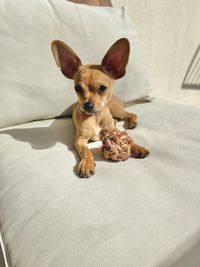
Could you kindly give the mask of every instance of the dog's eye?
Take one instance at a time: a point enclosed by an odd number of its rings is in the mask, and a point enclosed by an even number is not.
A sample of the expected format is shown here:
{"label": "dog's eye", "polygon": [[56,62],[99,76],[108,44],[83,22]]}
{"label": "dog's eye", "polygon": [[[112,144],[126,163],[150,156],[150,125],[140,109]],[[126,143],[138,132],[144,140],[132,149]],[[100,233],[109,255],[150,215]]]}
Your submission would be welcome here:
{"label": "dog's eye", "polygon": [[100,93],[104,93],[106,91],[107,87],[103,85],[101,85],[98,89],[99,94]]}
{"label": "dog's eye", "polygon": [[75,90],[77,93],[81,93],[82,91],[82,87],[80,85],[76,85],[75,88]]}

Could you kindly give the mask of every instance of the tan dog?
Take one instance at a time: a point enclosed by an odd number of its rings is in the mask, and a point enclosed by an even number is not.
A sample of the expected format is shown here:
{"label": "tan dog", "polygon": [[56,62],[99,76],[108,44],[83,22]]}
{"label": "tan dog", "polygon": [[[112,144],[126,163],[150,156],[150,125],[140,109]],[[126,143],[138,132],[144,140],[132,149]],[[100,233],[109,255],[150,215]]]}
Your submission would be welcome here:
{"label": "tan dog", "polygon": [[[136,125],[137,115],[124,111],[124,106],[122,102],[111,94],[114,81],[124,76],[125,72],[125,68],[128,62],[130,47],[129,42],[126,38],[122,38],[113,44],[104,57],[102,61],[101,65],[82,65],[81,60],[69,46],[62,42],[56,40],[52,42],[52,51],[56,62],[62,72],[66,77],[74,80],[75,88],[78,97],[78,101],[75,105],[73,112],[73,119],[76,129],[75,146],[80,156],[80,162],[78,166],[78,173],[80,177],[90,177],[95,171],[95,164],[93,154],[88,148],[87,144],[89,140],[95,141],[99,139],[99,134],[101,130],[112,130],[116,128],[114,118],[125,119],[128,121],[128,127],[133,129]],[[142,158],[146,157],[149,153],[146,149],[133,143],[131,150],[133,157]]]}

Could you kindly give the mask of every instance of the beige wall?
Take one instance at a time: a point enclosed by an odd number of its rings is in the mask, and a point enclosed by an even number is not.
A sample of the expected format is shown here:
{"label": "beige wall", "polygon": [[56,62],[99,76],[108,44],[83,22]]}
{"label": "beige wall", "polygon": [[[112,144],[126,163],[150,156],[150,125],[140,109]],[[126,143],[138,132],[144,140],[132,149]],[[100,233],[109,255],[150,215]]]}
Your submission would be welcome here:
{"label": "beige wall", "polygon": [[130,8],[130,13],[143,44],[146,62],[148,66],[150,79],[155,97],[156,95],[177,102],[200,106],[200,89],[181,89],[182,82],[187,69],[196,50],[200,43],[200,0],[112,0],[114,6],[128,5]]}

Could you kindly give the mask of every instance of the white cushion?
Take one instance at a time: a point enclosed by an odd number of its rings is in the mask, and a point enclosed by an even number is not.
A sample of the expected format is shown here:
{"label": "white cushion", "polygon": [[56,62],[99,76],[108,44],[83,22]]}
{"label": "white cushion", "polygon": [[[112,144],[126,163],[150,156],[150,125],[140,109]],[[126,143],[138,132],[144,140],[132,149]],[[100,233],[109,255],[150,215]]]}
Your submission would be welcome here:
{"label": "white cushion", "polygon": [[127,37],[131,43],[131,54],[127,71],[127,75],[116,83],[115,89],[115,93],[121,96],[122,100],[129,101],[148,96],[150,91],[149,83],[146,74],[146,68],[144,64],[140,45],[136,31],[129,17],[127,8],[91,7],[92,6],[74,4],[64,0],[47,0],[43,1],[39,0],[18,0],[16,3],[11,0],[0,0],[0,15],[1,19],[0,30],[0,127],[2,127],[38,119],[51,118],[64,113],[69,115],[71,112],[70,106],[76,99],[72,81],[64,77],[56,65],[51,52],[50,45],[52,40],[59,39],[65,42],[73,48],[78,54],[84,64],[89,63],[93,63],[100,64],[106,52],[115,41],[122,37]]}
{"label": "white cushion", "polygon": [[[96,174],[88,179],[79,179],[75,174],[77,159],[77,154],[73,148],[74,130],[71,119],[48,120],[30,123],[0,130],[0,213],[2,238],[12,266],[25,267],[61,267],[65,266],[76,267],[88,267],[99,266],[103,267],[130,266],[168,266],[200,240],[199,234],[200,228],[200,159],[199,154],[200,134],[200,109],[191,108],[158,100],[154,102],[131,107],[127,110],[137,113],[139,117],[139,122],[137,128],[128,132],[136,142],[147,147],[151,153],[146,159],[129,159],[128,161],[116,163],[104,161],[98,148],[93,148],[96,162]],[[120,129],[124,123],[119,123]]]}

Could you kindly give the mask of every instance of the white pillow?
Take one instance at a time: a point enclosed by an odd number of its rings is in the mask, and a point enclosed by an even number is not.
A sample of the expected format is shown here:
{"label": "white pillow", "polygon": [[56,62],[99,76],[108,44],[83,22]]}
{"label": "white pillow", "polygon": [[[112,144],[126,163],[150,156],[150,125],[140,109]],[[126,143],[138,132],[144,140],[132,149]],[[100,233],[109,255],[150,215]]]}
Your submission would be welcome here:
{"label": "white pillow", "polygon": [[73,82],[62,75],[53,58],[50,47],[52,40],[57,39],[64,41],[78,54],[81,59],[83,64],[91,63],[100,64],[103,57],[112,44],[118,39],[123,37],[127,37],[131,44],[131,52],[126,75],[115,83],[114,93],[119,96],[125,101],[130,101],[149,96],[150,88],[146,73],[146,68],[144,63],[140,45],[137,34],[129,17],[127,7],[119,9],[118,8],[98,7],[76,4],[63,0],[20,0],[16,1],[10,0],[0,0],[0,16],[1,20],[0,27],[0,127],[36,120],[50,118],[65,114],[69,115],[71,111],[70,105],[76,101],[76,97],[73,86]]}

